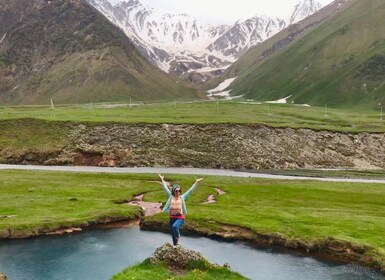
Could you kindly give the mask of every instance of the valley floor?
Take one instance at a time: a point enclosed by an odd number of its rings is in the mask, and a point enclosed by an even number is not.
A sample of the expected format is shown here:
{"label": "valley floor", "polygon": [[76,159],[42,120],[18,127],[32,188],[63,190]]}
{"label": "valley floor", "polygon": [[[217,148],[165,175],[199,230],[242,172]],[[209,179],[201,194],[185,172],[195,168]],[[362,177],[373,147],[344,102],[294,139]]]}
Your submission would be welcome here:
{"label": "valley floor", "polygon": [[[266,179],[205,176],[204,182],[196,191],[187,203],[189,214],[185,230],[205,235],[248,240],[264,246],[281,246],[291,249],[316,254],[325,254],[350,262],[355,262],[384,271],[385,265],[385,246],[383,237],[379,233],[385,231],[384,207],[385,191],[382,184],[278,180]],[[2,170],[0,174],[3,179],[0,185],[0,197],[3,202],[0,207],[0,234],[2,238],[20,238],[48,233],[60,229],[75,227],[83,228],[97,224],[120,220],[134,220],[140,218],[140,207],[126,205],[138,193],[145,193],[144,200],[154,202],[165,202],[165,195],[156,181],[157,175],[141,174],[75,173],[61,172]],[[141,223],[143,228],[160,230],[164,229],[167,222],[167,216],[162,214],[146,218]],[[194,181],[195,176],[187,175],[167,175],[166,179],[180,184],[186,188]],[[208,197],[214,194],[216,203],[205,203]],[[216,194],[218,188],[226,193],[221,195]]]}

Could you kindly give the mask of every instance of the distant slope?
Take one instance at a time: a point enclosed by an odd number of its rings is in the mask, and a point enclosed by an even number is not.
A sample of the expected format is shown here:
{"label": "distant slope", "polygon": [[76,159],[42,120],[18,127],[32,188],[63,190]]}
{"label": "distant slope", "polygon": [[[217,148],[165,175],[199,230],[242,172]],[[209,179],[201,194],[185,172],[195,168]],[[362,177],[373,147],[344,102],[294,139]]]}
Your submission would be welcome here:
{"label": "distant slope", "polygon": [[[351,4],[350,0],[336,0],[317,12],[294,24],[292,24],[275,35],[264,41],[258,45],[250,49],[233,64],[227,70],[221,77],[211,81],[204,86],[208,89],[213,88],[224,80],[239,76],[251,67],[259,66],[273,55],[286,47],[298,38],[302,36],[307,32],[314,29],[327,19],[335,15],[343,10]],[[308,0],[300,3],[300,5],[306,5]]]}
{"label": "distant slope", "polygon": [[[305,103],[316,105],[347,106],[353,105],[376,106],[385,99],[385,2],[381,0],[351,0],[344,8],[340,5],[348,1],[335,1],[341,8],[340,12],[328,17],[318,26],[307,32],[305,27],[294,39],[290,31],[294,26],[282,32],[251,50],[228,70],[224,78],[239,76],[231,86],[233,95],[241,95],[258,100],[274,100],[292,95],[288,102]],[[321,14],[328,6],[314,16]]]}
{"label": "distant slope", "polygon": [[152,100],[184,98],[196,97],[197,91],[189,86],[172,78],[146,61],[139,53],[121,30],[116,27],[97,11],[83,0],[1,0],[0,5],[0,100],[1,104],[47,104],[51,98],[57,103],[76,103],[94,101],[120,101],[129,99],[138,100]]}

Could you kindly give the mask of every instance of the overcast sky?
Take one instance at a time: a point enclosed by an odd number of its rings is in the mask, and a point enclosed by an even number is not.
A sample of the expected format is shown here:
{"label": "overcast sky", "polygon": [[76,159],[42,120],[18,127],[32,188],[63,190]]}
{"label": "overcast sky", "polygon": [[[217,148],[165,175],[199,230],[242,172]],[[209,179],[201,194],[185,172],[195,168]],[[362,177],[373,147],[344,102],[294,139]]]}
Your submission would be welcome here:
{"label": "overcast sky", "polygon": [[[301,0],[220,0],[141,0],[142,3],[146,3],[150,6],[163,8],[170,11],[178,13],[186,13],[196,17],[205,19],[211,22],[220,23],[220,22],[231,23],[239,19],[245,19],[256,15],[257,14],[264,14],[282,17],[287,17],[290,13],[295,4],[296,4]],[[319,0],[317,1],[325,5],[330,3],[334,0]],[[120,2],[123,0],[108,0],[111,2]]]}

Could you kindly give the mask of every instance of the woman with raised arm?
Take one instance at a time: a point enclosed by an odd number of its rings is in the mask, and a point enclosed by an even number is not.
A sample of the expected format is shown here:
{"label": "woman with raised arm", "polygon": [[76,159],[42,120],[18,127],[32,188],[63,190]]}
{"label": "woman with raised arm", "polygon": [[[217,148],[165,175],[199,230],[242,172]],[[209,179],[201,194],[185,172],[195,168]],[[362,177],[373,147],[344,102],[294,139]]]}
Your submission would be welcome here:
{"label": "woman with raised arm", "polygon": [[171,191],[170,191],[164,178],[161,174],[158,174],[162,182],[162,185],[168,196],[168,199],[163,209],[163,212],[169,213],[170,221],[169,223],[174,246],[175,245],[180,245],[180,228],[184,225],[185,216],[187,213],[185,202],[191,194],[198,184],[203,178],[197,179],[190,189],[182,195],[182,188],[177,184],[173,184]]}

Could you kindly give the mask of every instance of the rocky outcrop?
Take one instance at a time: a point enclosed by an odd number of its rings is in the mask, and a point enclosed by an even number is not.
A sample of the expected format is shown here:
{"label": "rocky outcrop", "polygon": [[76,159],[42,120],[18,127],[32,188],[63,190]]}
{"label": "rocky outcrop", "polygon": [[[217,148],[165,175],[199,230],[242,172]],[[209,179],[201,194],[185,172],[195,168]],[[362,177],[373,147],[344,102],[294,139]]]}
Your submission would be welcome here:
{"label": "rocky outcrop", "polygon": [[156,249],[156,250],[152,257],[145,260],[140,264],[128,268],[111,278],[116,280],[139,279],[241,279],[247,279],[238,273],[231,271],[229,265],[225,264],[222,266],[210,263],[198,252],[186,249],[181,246],[173,246],[168,243]]}
{"label": "rocky outcrop", "polygon": [[164,263],[169,267],[175,269],[186,269],[188,265],[191,261],[206,261],[202,254],[198,252],[183,248],[182,246],[173,246],[168,243],[156,249],[155,253],[150,259],[151,264]]}
{"label": "rocky outcrop", "polygon": [[[110,166],[129,167],[152,166],[239,169],[283,169],[306,168],[351,168],[366,169],[385,168],[385,133],[360,133],[356,134],[326,131],[316,131],[309,129],[275,128],[259,125],[221,124],[200,125],[138,124],[78,124],[69,128],[67,144],[62,149],[49,152],[28,149],[26,153],[35,155],[33,157],[21,154],[20,150],[12,152],[8,149],[0,150],[0,163],[26,164]],[[44,137],[44,135],[37,135],[33,137]]]}
{"label": "rocky outcrop", "polygon": [[[170,270],[175,271],[180,271],[187,270],[192,263],[200,263],[204,264],[204,266],[213,268],[216,267],[221,267],[216,264],[212,264],[207,261],[201,253],[191,250],[184,248],[180,245],[174,246],[168,243],[167,243],[162,246],[156,249],[155,253],[149,259],[152,264],[165,264]],[[225,263],[224,268],[230,269],[229,265]]]}

